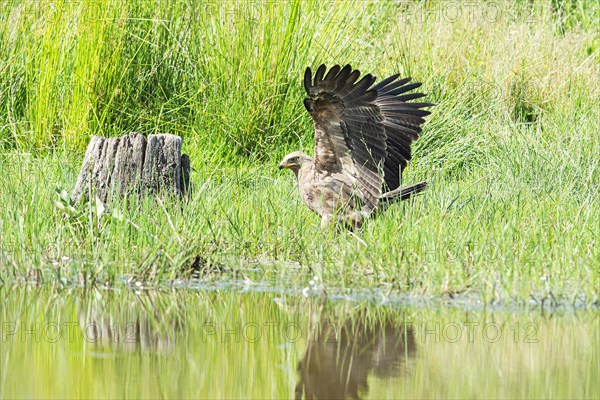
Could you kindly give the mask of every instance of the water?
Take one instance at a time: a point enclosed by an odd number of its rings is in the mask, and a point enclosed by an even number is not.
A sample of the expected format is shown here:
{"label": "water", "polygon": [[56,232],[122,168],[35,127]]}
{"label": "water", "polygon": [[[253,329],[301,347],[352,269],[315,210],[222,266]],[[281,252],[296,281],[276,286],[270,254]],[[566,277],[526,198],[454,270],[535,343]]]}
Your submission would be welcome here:
{"label": "water", "polygon": [[164,397],[187,398],[288,398],[300,396],[322,398],[413,398],[417,397],[488,398],[600,398],[600,319],[597,311],[555,312],[529,312],[422,306],[370,304],[366,301],[345,301],[270,292],[210,291],[172,289],[159,291],[109,290],[49,290],[30,287],[14,288],[0,287],[2,302],[0,314],[0,398],[100,398],[117,397],[151,398]]}

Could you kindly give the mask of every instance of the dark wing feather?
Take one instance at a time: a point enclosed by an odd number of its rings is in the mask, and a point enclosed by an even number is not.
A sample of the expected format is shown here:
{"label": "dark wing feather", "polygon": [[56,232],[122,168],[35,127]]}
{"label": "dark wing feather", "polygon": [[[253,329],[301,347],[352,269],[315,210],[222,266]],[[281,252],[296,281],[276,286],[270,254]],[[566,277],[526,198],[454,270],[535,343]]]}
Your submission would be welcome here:
{"label": "dark wing feather", "polygon": [[364,204],[374,209],[384,189],[391,190],[399,187],[401,171],[411,157],[410,145],[418,136],[423,119],[430,112],[419,109],[431,105],[426,103],[406,103],[405,101],[422,97],[422,93],[414,93],[399,95],[418,87],[420,83],[407,84],[411,78],[398,79],[399,75],[394,75],[373,86],[376,78],[371,75],[366,75],[359,81],[360,71],[354,70],[348,65],[342,68],[337,64],[326,73],[326,65],[321,65],[313,76],[309,67],[305,72],[304,83],[309,98],[305,99],[304,104],[314,120],[315,128],[315,168],[333,173],[342,171],[355,177],[362,186]]}
{"label": "dark wing feather", "polygon": [[410,144],[418,138],[421,131],[420,125],[425,122],[424,117],[431,113],[421,109],[434,105],[430,103],[412,103],[408,101],[426,96],[422,93],[405,93],[422,86],[419,82],[409,83],[412,78],[397,79],[400,75],[394,75],[374,86],[378,92],[378,96],[374,103],[380,107],[384,119],[382,123],[385,127],[386,135],[386,142],[388,155],[384,163],[384,172],[385,186],[384,191],[390,191],[396,189],[400,186],[402,172],[412,157]]}
{"label": "dark wing feather", "polygon": [[372,208],[376,206],[381,193],[383,178],[381,171],[386,155],[386,139],[385,128],[381,125],[382,117],[379,107],[374,102],[377,97],[377,91],[368,91],[376,79],[370,75],[365,75],[359,80],[361,73],[348,65],[343,68],[336,66],[332,67],[325,76],[325,66],[320,66],[312,80],[310,68],[305,75],[305,87],[309,96],[305,101],[306,108],[313,118],[315,125],[315,168],[333,173],[343,172],[356,178],[362,190],[364,204]]}

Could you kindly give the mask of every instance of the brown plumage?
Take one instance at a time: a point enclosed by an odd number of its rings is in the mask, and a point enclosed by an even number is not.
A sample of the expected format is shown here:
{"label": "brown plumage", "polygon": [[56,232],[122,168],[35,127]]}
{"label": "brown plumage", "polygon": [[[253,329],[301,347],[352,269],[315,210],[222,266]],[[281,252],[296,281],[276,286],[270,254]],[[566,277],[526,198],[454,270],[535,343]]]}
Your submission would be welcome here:
{"label": "brown plumage", "polygon": [[296,174],[302,199],[310,209],[322,217],[322,227],[335,220],[356,229],[362,226],[363,221],[384,205],[392,201],[403,200],[423,190],[427,183],[423,182],[407,187],[400,188],[401,173],[411,158],[411,143],[418,138],[424,118],[431,112],[421,109],[434,104],[408,101],[426,96],[421,93],[406,93],[419,87],[422,83],[409,83],[411,78],[398,79],[398,73],[374,85],[376,78],[369,74],[358,80],[361,71],[354,70],[348,65],[342,68],[337,64],[326,73],[326,65],[321,65],[313,76],[309,67],[305,70],[304,85],[308,95],[304,102],[305,106],[313,119],[315,128],[315,144],[314,159],[301,152],[294,152],[285,157],[279,167],[291,169]]}

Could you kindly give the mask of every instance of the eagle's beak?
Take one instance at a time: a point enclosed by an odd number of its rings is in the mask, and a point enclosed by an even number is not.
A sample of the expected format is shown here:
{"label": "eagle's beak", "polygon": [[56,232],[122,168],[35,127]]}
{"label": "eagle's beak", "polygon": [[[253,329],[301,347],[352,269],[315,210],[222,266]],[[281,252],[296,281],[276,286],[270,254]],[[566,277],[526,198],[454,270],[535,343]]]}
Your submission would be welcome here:
{"label": "eagle's beak", "polygon": [[284,169],[288,167],[288,164],[282,163],[279,164],[279,169],[282,170],[280,169]]}

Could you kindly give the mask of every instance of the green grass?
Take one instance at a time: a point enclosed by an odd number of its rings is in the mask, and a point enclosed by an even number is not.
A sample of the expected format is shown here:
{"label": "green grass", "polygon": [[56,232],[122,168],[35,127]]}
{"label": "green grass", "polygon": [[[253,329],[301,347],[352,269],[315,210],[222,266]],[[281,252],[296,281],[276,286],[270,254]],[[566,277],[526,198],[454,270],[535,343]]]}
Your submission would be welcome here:
{"label": "green grass", "polygon": [[[547,298],[588,305],[598,301],[600,282],[600,199],[600,139],[600,66],[599,1],[499,2],[492,11],[484,3],[454,11],[447,2],[386,3],[341,1],[248,3],[142,2],[9,2],[0,13],[0,274],[1,280],[52,279],[117,283],[122,273],[157,283],[187,275],[196,256],[200,256],[208,279],[244,278],[301,288],[316,274],[329,291],[381,286],[385,293],[413,293],[418,295],[471,294],[487,303]],[[345,62],[381,77],[398,72],[423,82],[429,100],[437,104],[414,148],[415,157],[404,179],[408,183],[427,178],[432,183],[425,195],[395,206],[356,235],[321,232],[318,219],[302,205],[290,174],[280,174],[275,167],[285,152],[301,149],[312,152],[312,123],[302,104],[301,80],[304,67]],[[92,135],[116,136],[133,131],[148,133],[166,132],[181,135],[192,161],[194,193],[185,206],[148,199],[131,207],[120,203],[100,219],[85,205],[74,216],[56,208],[56,187],[72,189],[86,145]],[[216,265],[227,267],[224,275],[207,273]]]}

